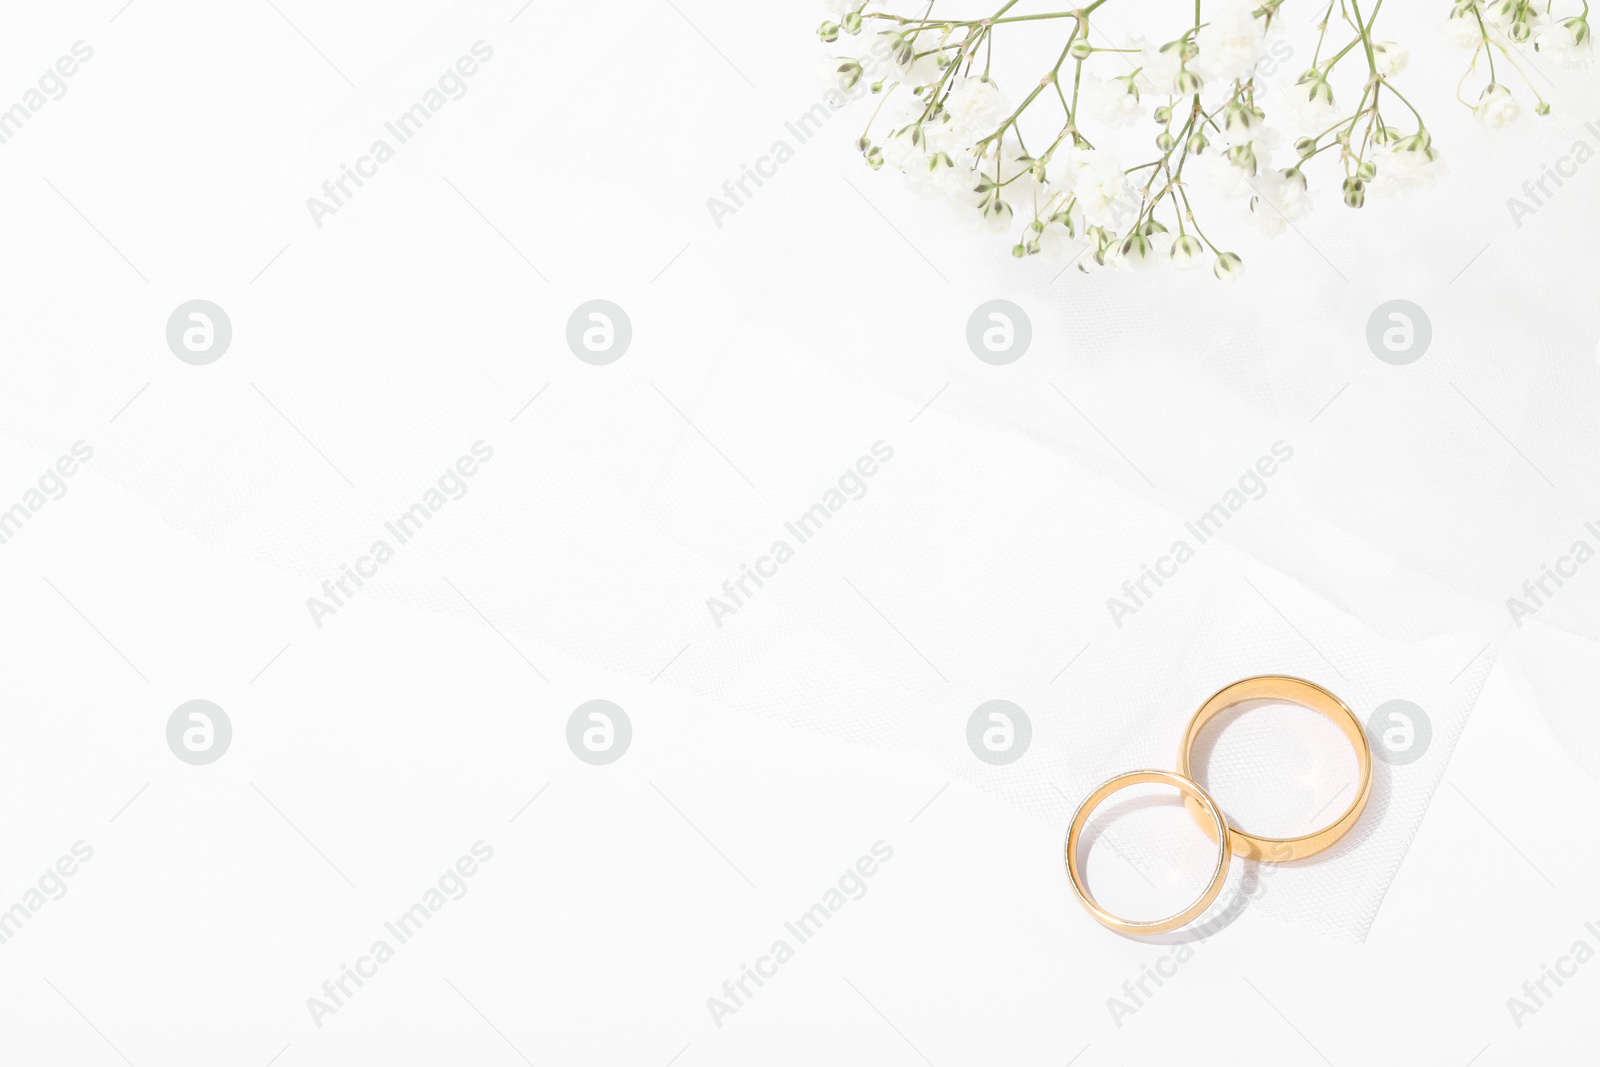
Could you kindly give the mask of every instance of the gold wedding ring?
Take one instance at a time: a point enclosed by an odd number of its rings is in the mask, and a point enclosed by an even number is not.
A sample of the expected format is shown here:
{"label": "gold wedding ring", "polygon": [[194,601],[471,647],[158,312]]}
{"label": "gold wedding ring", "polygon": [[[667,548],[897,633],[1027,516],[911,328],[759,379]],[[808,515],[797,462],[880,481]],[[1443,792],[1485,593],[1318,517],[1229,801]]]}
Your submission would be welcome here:
{"label": "gold wedding ring", "polygon": [[[1297,837],[1277,838],[1251,834],[1228,822],[1228,839],[1234,853],[1249,859],[1284,862],[1307,858],[1327,849],[1348,833],[1361,816],[1372,788],[1372,762],[1370,746],[1361,721],[1342,700],[1321,685],[1286,675],[1260,675],[1240,680],[1222,688],[1201,705],[1189,722],[1178,756],[1178,773],[1189,777],[1194,746],[1206,723],[1226,709],[1250,700],[1275,699],[1304,706],[1325,716],[1342,730],[1355,749],[1358,765],[1358,782],[1354,799],[1334,821],[1321,829]],[[1184,802],[1201,829],[1214,839],[1217,830],[1208,808],[1187,795]]]}
{"label": "gold wedding ring", "polygon": [[[1312,682],[1285,675],[1262,675],[1246,678],[1223,687],[1204,702],[1189,721],[1179,753],[1177,771],[1141,770],[1124,773],[1101,784],[1086,797],[1074,814],[1065,843],[1065,863],[1071,884],[1082,905],[1105,927],[1127,934],[1157,934],[1181,927],[1203,914],[1219,895],[1233,854],[1264,862],[1286,862],[1318,855],[1346,835],[1361,817],[1372,789],[1372,763],[1370,746],[1362,723],[1345,703],[1327,689]],[[1249,700],[1272,699],[1297,704],[1322,714],[1340,728],[1355,749],[1358,765],[1358,783],[1354,799],[1332,823],[1308,834],[1287,838],[1266,837],[1245,832],[1229,822],[1209,793],[1192,777],[1192,753],[1202,729],[1220,713]],[[1111,795],[1130,786],[1150,783],[1170,785],[1181,792],[1186,808],[1207,836],[1218,844],[1218,856],[1209,881],[1197,900],[1180,912],[1159,920],[1127,920],[1111,913],[1095,902],[1079,869],[1079,839],[1093,811]]]}
{"label": "gold wedding ring", "polygon": [[[1224,883],[1232,852],[1227,835],[1223,833],[1226,823],[1221,811],[1206,791],[1197,783],[1185,775],[1163,770],[1139,770],[1122,774],[1107,781],[1091,792],[1078,808],[1071,823],[1065,845],[1065,863],[1072,886],[1083,905],[1099,922],[1111,929],[1127,934],[1154,934],[1169,931],[1185,925],[1203,913],[1218,896]],[[1162,919],[1145,921],[1123,919],[1101,907],[1089,891],[1079,870],[1079,844],[1080,836],[1093,810],[1107,798],[1121,789],[1144,783],[1158,783],[1172,786],[1180,790],[1187,803],[1195,803],[1212,821],[1209,837],[1219,842],[1218,855],[1210,880],[1199,897],[1184,910]]]}

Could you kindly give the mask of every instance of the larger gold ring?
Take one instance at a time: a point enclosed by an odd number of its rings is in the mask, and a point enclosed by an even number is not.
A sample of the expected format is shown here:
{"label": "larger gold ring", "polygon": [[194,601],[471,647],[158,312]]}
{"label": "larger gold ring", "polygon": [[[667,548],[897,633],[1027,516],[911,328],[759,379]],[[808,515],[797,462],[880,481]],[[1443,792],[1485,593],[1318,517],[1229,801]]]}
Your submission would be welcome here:
{"label": "larger gold ring", "polygon": [[[1348,807],[1332,823],[1309,834],[1288,838],[1276,838],[1250,834],[1227,822],[1227,836],[1233,852],[1250,859],[1280,862],[1302,859],[1324,851],[1348,833],[1361,816],[1371,791],[1372,763],[1369,741],[1358,717],[1341,699],[1318,684],[1286,675],[1260,675],[1237,681],[1216,692],[1199,708],[1189,722],[1178,757],[1178,770],[1186,777],[1192,776],[1191,759],[1193,749],[1203,727],[1223,710],[1252,699],[1276,699],[1304,706],[1325,716],[1343,731],[1356,750],[1359,780],[1356,795]],[[1185,798],[1186,806],[1201,828],[1214,839],[1217,832],[1212,807],[1198,804],[1191,795]]]}
{"label": "larger gold ring", "polygon": [[[1231,855],[1229,841],[1223,830],[1226,824],[1223,814],[1209,795],[1200,785],[1185,775],[1163,770],[1139,770],[1121,774],[1100,785],[1081,803],[1073,817],[1065,843],[1065,864],[1073,889],[1084,906],[1100,923],[1116,931],[1132,934],[1157,934],[1181,927],[1203,913],[1218,896],[1224,884]],[[1124,919],[1109,912],[1099,905],[1088,890],[1078,869],[1078,848],[1080,835],[1094,809],[1108,797],[1121,789],[1143,783],[1160,783],[1175,787],[1184,794],[1186,802],[1197,803],[1213,822],[1208,834],[1213,841],[1219,841],[1218,857],[1209,882],[1197,900],[1184,910],[1163,919],[1146,921]]]}

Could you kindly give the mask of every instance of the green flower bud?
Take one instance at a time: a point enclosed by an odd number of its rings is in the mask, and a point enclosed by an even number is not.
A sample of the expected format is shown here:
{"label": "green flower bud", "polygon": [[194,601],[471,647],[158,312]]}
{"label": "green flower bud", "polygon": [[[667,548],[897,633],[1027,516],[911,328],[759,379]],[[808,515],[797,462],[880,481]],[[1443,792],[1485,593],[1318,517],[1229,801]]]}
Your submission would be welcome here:
{"label": "green flower bud", "polygon": [[820,39],[825,42],[832,42],[837,40],[841,29],[839,25],[831,21],[824,21],[817,29],[817,34]]}
{"label": "green flower bud", "polygon": [[1180,70],[1175,80],[1175,89],[1179,94],[1188,95],[1200,93],[1204,87],[1203,79],[1185,66]]}
{"label": "green flower bud", "polygon": [[1309,137],[1301,137],[1295,142],[1294,147],[1298,155],[1302,158],[1306,158],[1313,154],[1316,150],[1317,144],[1316,139]]}
{"label": "green flower bud", "polygon": [[1156,146],[1164,153],[1170,152],[1176,142],[1174,137],[1168,131],[1163,131],[1156,139]]}
{"label": "green flower bud", "polygon": [[1254,110],[1241,103],[1234,103],[1227,106],[1224,113],[1224,128],[1231,133],[1237,131],[1248,134],[1260,124],[1262,116]]}
{"label": "green flower bud", "polygon": [[1164,105],[1158,107],[1153,114],[1154,119],[1157,124],[1165,125],[1170,123],[1172,115],[1171,108]]}
{"label": "green flower bud", "polygon": [[1075,60],[1081,61],[1087,59],[1094,51],[1093,47],[1087,39],[1079,38],[1073,42],[1069,48],[1069,55]]}
{"label": "green flower bud", "polygon": [[872,146],[866,153],[866,159],[869,166],[875,170],[881,169],[884,164],[884,157],[881,149],[877,146]]}
{"label": "green flower bud", "polygon": [[841,59],[836,68],[836,80],[840,89],[846,91],[852,89],[859,81],[864,73],[861,64],[853,59]]}
{"label": "green flower bud", "polygon": [[1346,205],[1353,208],[1359,208],[1364,205],[1365,195],[1364,183],[1360,179],[1346,178],[1343,184],[1343,198]]}
{"label": "green flower bud", "polygon": [[1243,273],[1244,269],[1241,257],[1231,252],[1223,252],[1218,255],[1213,267],[1213,273],[1219,280],[1228,281],[1234,280]]}
{"label": "green flower bud", "polygon": [[1170,258],[1178,264],[1186,264],[1200,256],[1204,251],[1203,243],[1192,234],[1183,234],[1175,239],[1170,250]]}
{"label": "green flower bud", "polygon": [[863,20],[859,11],[852,11],[843,16],[842,21],[842,26],[844,30],[852,35],[859,34],[862,28]]}
{"label": "green flower bud", "polygon": [[1356,177],[1364,182],[1369,182],[1375,177],[1377,170],[1375,164],[1370,161],[1365,161],[1358,166],[1356,172]]}
{"label": "green flower bud", "polygon": [[1428,151],[1431,147],[1431,136],[1426,129],[1419,129],[1416,133],[1403,139],[1400,146],[1404,151]]}
{"label": "green flower bud", "polygon": [[1546,101],[1541,100],[1535,107],[1536,114],[1543,116],[1550,114],[1551,110],[1551,105]]}
{"label": "green flower bud", "polygon": [[1011,253],[1014,257],[1019,259],[1023,258],[1028,254],[1024,244],[1018,243],[1011,249]]}
{"label": "green flower bud", "polygon": [[1187,150],[1192,154],[1197,155],[1201,154],[1210,143],[1205,137],[1203,132],[1197,131],[1189,137],[1187,144]]}
{"label": "green flower bud", "polygon": [[1009,204],[996,197],[983,207],[982,212],[986,219],[1007,224],[1013,215],[1013,210]]}

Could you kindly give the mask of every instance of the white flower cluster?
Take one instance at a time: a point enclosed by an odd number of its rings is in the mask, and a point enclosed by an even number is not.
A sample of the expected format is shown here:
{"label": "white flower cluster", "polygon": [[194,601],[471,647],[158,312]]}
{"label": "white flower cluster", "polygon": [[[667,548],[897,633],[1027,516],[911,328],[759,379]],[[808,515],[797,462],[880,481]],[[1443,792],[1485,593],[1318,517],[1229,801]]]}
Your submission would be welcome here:
{"label": "white flower cluster", "polygon": [[[1263,233],[1275,236],[1304,216],[1315,202],[1312,163],[1334,174],[1346,206],[1361,208],[1369,190],[1402,191],[1429,184],[1443,167],[1423,118],[1393,81],[1409,64],[1405,47],[1373,35],[1382,0],[1345,0],[1328,6],[1303,52],[1282,47],[1281,0],[1199,0],[1192,22],[1111,48],[1090,22],[1109,0],[1049,14],[1009,15],[1016,2],[958,19],[922,0],[823,0],[829,16],[817,32],[827,46],[826,75],[845,91],[863,83],[881,99],[858,145],[870,166],[901,171],[918,195],[948,201],[966,223],[1007,237],[1014,256],[1044,255],[1074,261],[1082,268],[1209,265],[1224,280],[1243,270],[1239,256],[1218,246],[1196,218],[1197,176],[1214,195],[1242,206]],[[1581,62],[1593,47],[1583,14],[1555,18],[1548,0],[1485,0],[1453,0],[1450,29],[1472,28],[1478,53],[1528,46],[1567,62]],[[1060,44],[1059,59],[1046,71],[1006,69],[1005,44],[1040,35]],[[1258,94],[1258,81],[1276,43],[1280,59],[1310,53],[1312,60],[1288,91]],[[1504,125],[1518,104],[1494,75],[1474,109],[1487,125]]]}
{"label": "white flower cluster", "polygon": [[1594,60],[1594,47],[1586,0],[1566,5],[1574,10],[1562,12],[1552,0],[1456,0],[1445,25],[1447,35],[1458,44],[1473,51],[1464,86],[1483,60],[1487,80],[1475,99],[1462,99],[1485,127],[1497,129],[1510,125],[1521,115],[1522,105],[1507,79],[1514,76],[1534,98],[1536,114],[1547,115],[1551,109],[1523,68],[1534,55],[1563,67],[1588,67]]}

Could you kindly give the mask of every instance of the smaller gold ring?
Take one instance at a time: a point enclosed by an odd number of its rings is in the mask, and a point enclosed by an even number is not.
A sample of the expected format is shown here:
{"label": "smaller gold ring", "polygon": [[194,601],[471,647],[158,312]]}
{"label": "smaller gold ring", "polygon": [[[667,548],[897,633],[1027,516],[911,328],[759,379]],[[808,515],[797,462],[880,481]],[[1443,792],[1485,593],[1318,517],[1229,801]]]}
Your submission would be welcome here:
{"label": "smaller gold ring", "polygon": [[[1228,823],[1228,836],[1233,852],[1248,859],[1275,862],[1286,862],[1306,858],[1328,849],[1351,830],[1364,811],[1372,786],[1372,762],[1370,745],[1361,721],[1339,697],[1316,683],[1285,675],[1262,675],[1242,679],[1222,688],[1201,705],[1189,722],[1178,757],[1178,770],[1185,776],[1192,776],[1191,753],[1204,726],[1223,710],[1252,699],[1275,699],[1297,704],[1319,713],[1339,727],[1355,749],[1358,765],[1358,785],[1355,797],[1340,816],[1323,828],[1297,837],[1277,838],[1251,834]],[[1188,796],[1184,802],[1197,823],[1210,836],[1218,832],[1209,817],[1213,809],[1200,806]]]}
{"label": "smaller gold ring", "polygon": [[[1209,794],[1194,780],[1183,774],[1161,770],[1138,770],[1119,775],[1100,785],[1086,797],[1074,814],[1065,842],[1065,864],[1072,886],[1081,903],[1100,923],[1118,932],[1140,935],[1163,933],[1185,925],[1203,913],[1219,895],[1225,880],[1232,852],[1224,816]],[[1144,921],[1124,919],[1107,911],[1094,900],[1078,870],[1078,849],[1080,835],[1094,809],[1108,797],[1121,789],[1144,783],[1159,783],[1176,787],[1185,797],[1186,802],[1196,803],[1214,822],[1208,836],[1219,842],[1218,857],[1209,882],[1196,901],[1182,911],[1162,919]]]}

